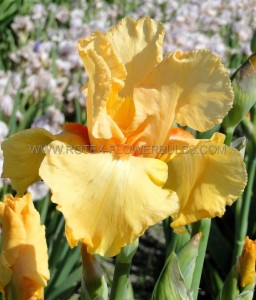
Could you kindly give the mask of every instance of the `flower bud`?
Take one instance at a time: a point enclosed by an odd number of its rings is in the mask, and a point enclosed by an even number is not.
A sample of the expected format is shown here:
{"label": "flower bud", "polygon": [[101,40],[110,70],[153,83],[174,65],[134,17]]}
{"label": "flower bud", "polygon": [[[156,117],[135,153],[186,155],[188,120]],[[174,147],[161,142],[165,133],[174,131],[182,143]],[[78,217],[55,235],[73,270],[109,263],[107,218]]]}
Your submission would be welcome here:
{"label": "flower bud", "polygon": [[256,253],[256,241],[252,241],[247,236],[246,239],[241,256],[240,255],[239,262],[240,269],[239,276],[239,286],[243,288],[255,282],[255,273]]}
{"label": "flower bud", "polygon": [[31,194],[25,194],[22,198],[14,197],[11,195],[5,195],[3,202],[0,202],[0,217],[2,224],[2,239],[0,259],[0,290],[8,300],[35,299],[44,300],[44,288],[47,284],[49,277],[48,263],[47,246],[45,236],[45,230],[44,226],[40,224],[40,216],[33,204]]}
{"label": "flower bud", "polygon": [[99,263],[97,261],[94,255],[92,255],[87,252],[87,248],[85,244],[82,244],[81,249],[82,259],[83,265],[82,288],[81,295],[83,300],[90,300],[95,299],[104,300],[108,298],[108,291],[107,284],[105,279],[104,274]]}
{"label": "flower bud", "polygon": [[223,125],[224,129],[236,127],[243,118],[249,111],[256,102],[256,53],[253,53],[248,59],[231,77],[233,90],[234,90],[234,101],[232,109],[229,111],[228,115],[224,118]]}
{"label": "flower bud", "polygon": [[191,288],[192,281],[197,257],[198,253],[199,242],[201,237],[201,233],[198,233],[180,249],[176,256],[175,252],[172,252],[166,261],[165,265],[155,286],[152,299],[154,300],[163,299],[186,299],[188,300],[193,299]]}

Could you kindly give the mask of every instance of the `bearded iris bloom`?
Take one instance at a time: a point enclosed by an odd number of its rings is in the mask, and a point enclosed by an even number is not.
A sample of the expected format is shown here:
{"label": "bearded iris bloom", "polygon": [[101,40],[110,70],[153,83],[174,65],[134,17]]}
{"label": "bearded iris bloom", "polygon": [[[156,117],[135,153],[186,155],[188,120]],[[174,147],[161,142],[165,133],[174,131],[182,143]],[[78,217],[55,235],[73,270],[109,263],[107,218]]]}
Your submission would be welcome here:
{"label": "bearded iris bloom", "polygon": [[[197,140],[185,130],[174,128],[176,123],[201,131],[205,131],[220,123],[233,105],[233,94],[227,72],[217,57],[207,50],[200,50],[183,53],[179,51],[162,56],[162,47],[165,30],[162,24],[147,18],[143,18],[137,21],[131,18],[124,18],[118,25],[104,34],[96,31],[91,37],[80,40],[78,44],[79,53],[89,77],[89,82],[83,89],[87,96],[87,127],[77,124],[65,124],[63,133],[55,136],[42,129],[30,129],[12,136],[3,143],[4,161],[3,176],[11,178],[12,183],[19,193],[24,193],[28,185],[41,178],[49,185],[52,191],[52,201],[58,204],[57,209],[63,213],[66,221],[66,237],[71,247],[76,246],[79,241],[86,245],[88,252],[109,256],[117,254],[121,248],[141,236],[148,227],[169,216],[173,218],[172,226],[176,228],[206,217],[223,216],[226,205],[231,205],[241,193],[246,183],[246,174],[242,158],[238,151],[223,145],[225,136],[217,133],[209,140]],[[34,154],[28,149],[28,145],[47,145],[54,149],[63,149],[58,153],[52,150]],[[79,153],[65,150],[68,146],[91,145],[93,150],[85,149]],[[218,147],[223,146],[223,153],[201,152],[202,147]],[[152,151],[162,146],[166,147],[173,146],[178,150],[173,153]],[[182,146],[192,146],[195,152],[181,150]],[[124,145],[135,151],[124,151]]]}
{"label": "bearded iris bloom", "polygon": [[0,291],[9,299],[37,299],[39,300],[44,298],[43,290],[46,285],[49,277],[47,247],[46,243],[44,226],[40,224],[40,217],[33,204],[31,194],[27,194],[21,198],[6,195],[3,202],[0,202],[0,217],[2,224],[2,244],[0,258]]}

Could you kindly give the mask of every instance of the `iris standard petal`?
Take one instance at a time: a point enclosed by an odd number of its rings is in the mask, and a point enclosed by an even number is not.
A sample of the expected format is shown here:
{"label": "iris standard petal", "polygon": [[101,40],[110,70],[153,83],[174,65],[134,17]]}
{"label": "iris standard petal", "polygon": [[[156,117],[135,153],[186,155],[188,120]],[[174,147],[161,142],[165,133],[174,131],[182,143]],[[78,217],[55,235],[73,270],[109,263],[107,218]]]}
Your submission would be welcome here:
{"label": "iris standard petal", "polygon": [[86,58],[84,62],[89,78],[88,88],[87,111],[88,120],[87,118],[90,139],[91,143],[96,144],[100,143],[98,139],[109,139],[114,138],[122,142],[124,142],[125,139],[123,134],[119,127],[107,113],[107,102],[112,92],[112,88],[111,73],[109,68],[107,64],[104,59],[93,50],[88,50],[86,53]]}
{"label": "iris standard petal", "polygon": [[169,173],[168,180],[165,186],[177,192],[179,198],[180,208],[171,225],[175,228],[191,223],[203,218],[211,218],[217,216],[221,217],[224,214],[226,205],[231,205],[239,196],[242,192],[246,184],[247,177],[243,161],[240,152],[219,142],[224,139],[222,134],[215,134],[211,140],[200,142],[196,145],[194,145],[181,155],[175,157],[168,162],[168,167]]}
{"label": "iris standard petal", "polygon": [[[129,129],[129,130],[134,131],[133,140],[147,140],[151,138],[152,145],[163,145],[168,137],[168,133],[173,124],[174,120],[185,126],[185,125],[197,130],[202,131],[208,130],[223,119],[232,105],[233,95],[228,74],[218,58],[207,50],[198,50],[189,52],[183,54],[179,51],[166,55],[162,62],[155,66],[149,74],[137,84],[134,90],[134,99],[136,114],[134,120]],[[139,132],[136,128],[143,122],[144,125]]]}
{"label": "iris standard petal", "polygon": [[113,84],[118,93],[122,87],[123,88],[125,81],[127,73],[123,64],[121,58],[120,59],[114,50],[112,45],[104,34],[100,32],[95,32],[88,38],[84,38],[79,40],[78,44],[78,48],[79,54],[83,62],[85,67],[87,66],[86,59],[87,61],[87,50],[95,50],[96,53],[103,58],[107,65],[110,71],[112,84]]}
{"label": "iris standard petal", "polygon": [[127,72],[127,76],[124,89],[121,91],[120,96],[124,97],[132,95],[134,85],[142,79],[158,63],[162,60],[162,47],[165,30],[163,24],[156,22],[149,18],[142,18],[137,21],[129,16],[120,21],[120,23],[112,29],[107,32],[106,35],[108,39],[111,43],[115,51],[125,66]]}
{"label": "iris standard petal", "polygon": [[175,86],[174,81],[175,75],[174,70],[172,73],[172,65],[169,57],[165,57],[163,61],[157,65],[153,69],[147,76],[138,83],[134,89],[134,99],[136,114],[134,119],[129,129],[133,133],[128,143],[136,143],[145,141],[152,145],[156,145],[158,146],[163,145],[168,135],[168,133],[174,121],[175,113],[179,91]]}
{"label": "iris standard petal", "polygon": [[[66,236],[71,247],[76,246],[79,240],[87,245],[89,253],[98,253],[105,256],[112,256],[118,253],[123,246],[130,243],[143,234],[147,228],[177,211],[178,206],[176,193],[161,189],[167,178],[167,165],[158,159],[131,157],[123,159],[115,158],[111,153],[101,154],[88,154],[83,153],[79,155],[69,153],[65,155],[49,153],[45,158],[40,168],[40,175],[52,190],[52,201],[58,204],[57,208],[62,212],[66,220]],[[61,143],[54,141],[51,146],[60,146]]]}
{"label": "iris standard petal", "polygon": [[178,51],[170,55],[172,75],[173,81],[172,88],[177,91],[176,121],[183,126],[188,126],[199,131],[205,131],[210,129],[216,124],[220,124],[232,106],[233,102],[233,93],[228,73],[220,61],[220,59],[208,50],[196,50],[185,53]]}

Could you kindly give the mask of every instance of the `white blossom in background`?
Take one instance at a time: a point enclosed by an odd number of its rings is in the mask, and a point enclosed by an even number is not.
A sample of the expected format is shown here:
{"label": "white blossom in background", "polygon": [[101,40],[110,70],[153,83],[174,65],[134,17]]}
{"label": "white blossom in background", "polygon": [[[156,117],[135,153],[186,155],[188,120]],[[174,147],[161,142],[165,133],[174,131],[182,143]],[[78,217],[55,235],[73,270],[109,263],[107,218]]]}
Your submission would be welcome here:
{"label": "white blossom in background", "polygon": [[42,181],[39,181],[29,186],[28,191],[29,192],[33,195],[32,196],[33,201],[41,200],[42,198],[46,197],[49,191],[49,187]]}
{"label": "white blossom in background", "polygon": [[0,120],[0,141],[2,142],[4,140],[8,133],[8,128],[5,122],[4,122]]}
{"label": "white blossom in background", "polygon": [[70,14],[67,8],[66,7],[62,7],[58,10],[57,11],[55,15],[56,21],[57,19],[60,23],[64,23],[65,24],[69,19]]}
{"label": "white blossom in background", "polygon": [[10,117],[12,113],[13,109],[13,102],[14,104],[13,100],[10,95],[2,95],[0,98],[0,109],[6,116]]}
{"label": "white blossom in background", "polygon": [[49,131],[53,134],[56,134],[60,132],[63,124],[65,120],[63,113],[58,109],[54,106],[52,105],[47,108],[45,114],[42,116],[34,120],[31,127],[36,127],[43,128]]}
{"label": "white blossom in background", "polygon": [[33,24],[31,20],[30,16],[16,16],[12,24],[11,23],[11,27],[18,35],[21,32],[27,32],[25,33],[31,32],[33,28]]}
{"label": "white blossom in background", "polygon": [[[8,133],[8,128],[5,122],[1,121],[0,122],[0,145],[6,137]],[[0,174],[2,174],[3,168],[3,152],[0,146]],[[4,183],[8,183],[10,181],[7,179],[8,180],[0,178],[0,187],[1,189]]]}

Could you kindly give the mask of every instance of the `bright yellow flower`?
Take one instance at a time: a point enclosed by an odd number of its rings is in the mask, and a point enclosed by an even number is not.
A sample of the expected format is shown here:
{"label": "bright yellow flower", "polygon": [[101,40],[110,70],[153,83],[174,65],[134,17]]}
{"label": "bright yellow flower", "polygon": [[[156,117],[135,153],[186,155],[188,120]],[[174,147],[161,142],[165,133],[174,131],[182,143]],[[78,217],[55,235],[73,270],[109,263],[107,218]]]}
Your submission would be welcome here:
{"label": "bright yellow flower", "polygon": [[255,282],[256,266],[256,241],[252,241],[247,236],[246,238],[242,253],[239,259],[240,271],[240,286],[243,288]]}
{"label": "bright yellow flower", "polygon": [[48,261],[47,249],[44,226],[40,224],[40,217],[33,204],[31,194],[26,194],[23,198],[13,197],[10,195],[6,195],[3,202],[0,202],[0,217],[2,224],[2,242],[0,258],[0,291],[7,296],[12,294],[12,299],[29,300],[27,299],[40,300],[44,298],[44,288],[49,278]]}
{"label": "bright yellow flower", "polygon": [[[189,145],[197,147],[223,144],[223,136],[217,133],[210,141],[199,141],[180,130],[172,130],[175,120],[180,124],[201,131],[205,131],[220,123],[232,105],[233,95],[228,74],[218,58],[207,50],[200,50],[183,53],[179,51],[162,56],[162,45],[165,31],[163,25],[148,18],[143,18],[137,21],[131,18],[125,18],[115,27],[106,33],[96,32],[90,37],[79,41],[78,46],[79,52],[89,77],[89,82],[84,88],[87,98],[88,143],[92,146],[91,151],[85,149],[80,153],[67,151],[67,141],[35,130],[31,129],[18,134],[4,142],[3,146],[5,162],[4,167],[4,176],[10,177],[17,187],[23,192],[31,182],[41,177],[51,188],[53,201],[66,218],[66,235],[69,243],[72,247],[77,245],[79,241],[87,245],[89,254],[96,253],[109,256],[117,254],[122,247],[138,238],[150,226],[170,215],[174,218],[173,227],[179,227],[205,217],[221,216],[224,212],[226,204],[230,205],[239,195],[243,189],[246,181],[246,175],[239,151],[226,147],[226,153],[216,155],[210,154],[193,155],[191,151],[169,154],[161,147]],[[36,159],[27,150],[29,144],[36,144],[42,144],[61,149],[62,153],[48,151]],[[31,181],[23,182],[22,172],[25,166],[24,160],[30,160],[31,164],[25,171]],[[82,141],[87,140],[81,132],[77,136],[81,136]],[[72,144],[77,144],[71,137]]]}

